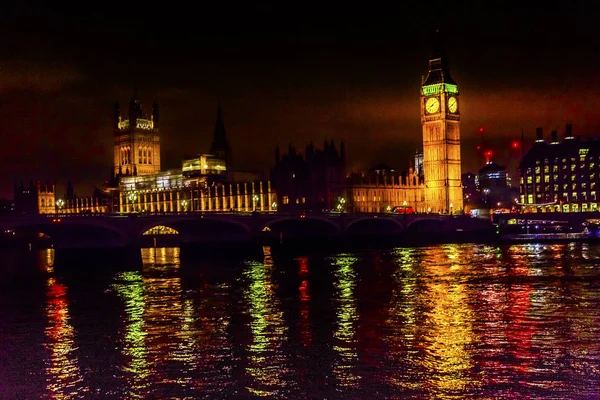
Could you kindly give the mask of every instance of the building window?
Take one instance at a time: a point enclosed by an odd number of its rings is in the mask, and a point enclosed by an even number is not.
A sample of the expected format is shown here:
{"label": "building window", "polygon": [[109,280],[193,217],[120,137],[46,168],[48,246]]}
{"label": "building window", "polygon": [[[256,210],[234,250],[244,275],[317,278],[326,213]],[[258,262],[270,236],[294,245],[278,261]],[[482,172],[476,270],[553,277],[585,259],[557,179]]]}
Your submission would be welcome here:
{"label": "building window", "polygon": [[595,164],[594,162],[590,162],[589,165],[589,169],[594,169]]}
{"label": "building window", "polygon": [[531,184],[532,182],[532,176],[527,176],[527,184]]}
{"label": "building window", "polygon": [[571,169],[570,167],[571,171],[575,171],[576,165],[575,164],[571,164]]}
{"label": "building window", "polygon": [[549,173],[549,167],[547,164],[544,168],[544,173]]}
{"label": "building window", "polygon": [[538,174],[536,177],[536,183],[540,183],[541,178],[540,177]]}
{"label": "building window", "polygon": [[554,192],[558,192],[559,188],[559,186],[560,185],[556,184],[553,186],[553,190]]}
{"label": "building window", "polygon": [[550,176],[549,175],[545,175],[544,177],[544,181],[545,183],[549,183],[550,179]]}
{"label": "building window", "polygon": [[558,176],[556,173],[553,177],[554,182],[555,181],[558,181]]}
{"label": "building window", "polygon": [[540,168],[541,167],[537,166],[535,168],[535,174],[540,174]]}
{"label": "building window", "polygon": [[554,165],[552,169],[554,173],[555,172],[558,172],[558,165]]}
{"label": "building window", "polygon": [[289,197],[287,196],[283,196],[282,199],[282,203],[285,204],[289,204]]}
{"label": "building window", "polygon": [[571,181],[575,181],[576,179],[576,175],[574,174],[572,175],[571,176]]}
{"label": "building window", "polygon": [[533,204],[533,195],[529,194],[528,197],[528,204]]}

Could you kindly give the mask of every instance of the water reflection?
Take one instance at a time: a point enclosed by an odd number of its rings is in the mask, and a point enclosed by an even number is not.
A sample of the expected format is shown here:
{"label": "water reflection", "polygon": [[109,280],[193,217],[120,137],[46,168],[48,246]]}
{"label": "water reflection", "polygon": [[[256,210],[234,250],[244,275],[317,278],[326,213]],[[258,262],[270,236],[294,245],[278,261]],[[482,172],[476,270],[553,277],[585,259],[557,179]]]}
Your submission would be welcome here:
{"label": "water reflection", "polygon": [[[275,265],[267,247],[261,261],[213,262],[193,260],[180,261],[179,249],[159,248],[142,251],[143,266],[139,271],[99,272],[54,270],[52,250],[40,252],[37,266],[29,253],[27,280],[3,281],[0,305],[0,349],[8,361],[0,374],[0,398],[230,398],[242,397],[302,398],[597,398],[600,375],[600,244],[487,246],[466,244],[397,249],[378,252],[294,257],[278,254]],[[25,377],[32,382],[26,387],[20,383]]]}
{"label": "water reflection", "polygon": [[425,371],[427,385],[435,398],[461,398],[460,393],[476,383],[476,378],[470,373],[473,363],[469,347],[478,339],[474,336],[472,324],[474,314],[468,302],[469,292],[463,281],[462,275],[468,267],[464,263],[464,259],[470,259],[464,248],[460,248],[456,245],[447,245],[425,252],[421,264],[427,281],[421,302],[424,306],[423,335],[422,339],[425,350],[425,355],[422,361]]}
{"label": "water reflection", "polygon": [[310,292],[308,276],[309,272],[308,257],[297,258],[299,271],[298,270],[298,275],[300,278],[300,283],[298,289],[299,293],[300,311],[300,317],[298,320],[298,326],[302,343],[304,347],[310,346],[312,339],[310,317]]}
{"label": "water reflection", "polygon": [[331,259],[334,270],[334,286],[333,301],[335,309],[336,317],[335,329],[333,335],[334,339],[333,348],[338,354],[334,362],[334,366],[333,371],[339,383],[342,388],[354,388],[358,387],[360,376],[354,372],[355,366],[358,359],[358,355],[356,351],[357,344],[355,336],[356,334],[356,324],[358,324],[358,317],[355,294],[356,286],[356,272],[353,268],[353,264],[357,261],[357,258],[343,255]]}
{"label": "water reflection", "polygon": [[45,331],[46,340],[45,347],[50,353],[50,358],[46,361],[47,385],[48,397],[54,399],[75,399],[83,397],[88,390],[82,383],[83,379],[80,371],[75,340],[75,332],[73,327],[70,323],[69,302],[67,295],[67,286],[59,281],[54,275],[53,266],[54,252],[52,248],[40,252],[40,265],[48,274],[46,282],[46,300],[45,312],[47,320]]}
{"label": "water reflection", "polygon": [[288,381],[284,379],[289,370],[287,356],[283,348],[284,343],[288,340],[288,328],[285,324],[280,301],[276,295],[276,285],[273,281],[273,264],[269,249],[266,247],[264,262],[247,262],[244,275],[247,280],[247,285],[244,292],[244,297],[250,319],[249,325],[251,336],[251,343],[247,346],[248,354],[248,363],[246,372],[251,378],[246,389],[255,396],[282,396],[287,391]]}

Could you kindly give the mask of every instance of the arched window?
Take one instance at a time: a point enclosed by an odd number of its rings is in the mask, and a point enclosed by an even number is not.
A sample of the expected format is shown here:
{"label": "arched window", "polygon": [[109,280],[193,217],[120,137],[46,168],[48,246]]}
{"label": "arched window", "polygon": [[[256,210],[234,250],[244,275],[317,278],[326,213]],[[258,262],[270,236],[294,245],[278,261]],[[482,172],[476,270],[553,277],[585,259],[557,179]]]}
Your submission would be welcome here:
{"label": "arched window", "polygon": [[149,150],[148,155],[148,164],[152,164],[152,150]]}
{"label": "arched window", "polygon": [[124,165],[125,163],[125,159],[124,148],[121,148],[120,151],[120,161],[121,165]]}
{"label": "arched window", "polygon": [[138,164],[142,164],[142,149],[143,148],[139,147],[138,154]]}
{"label": "arched window", "polygon": [[144,164],[148,164],[148,152],[147,148],[144,148],[143,151],[143,162]]}
{"label": "arched window", "polygon": [[41,199],[41,206],[44,207],[45,205],[45,199]]}

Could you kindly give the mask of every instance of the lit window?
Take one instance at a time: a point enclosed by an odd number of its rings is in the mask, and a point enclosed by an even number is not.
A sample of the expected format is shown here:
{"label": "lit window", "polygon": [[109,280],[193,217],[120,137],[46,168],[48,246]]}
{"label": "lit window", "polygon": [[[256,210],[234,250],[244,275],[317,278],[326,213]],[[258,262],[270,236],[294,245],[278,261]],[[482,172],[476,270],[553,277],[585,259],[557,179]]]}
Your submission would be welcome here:
{"label": "lit window", "polygon": [[537,175],[536,178],[536,183],[540,183],[540,179],[541,179],[539,175]]}
{"label": "lit window", "polygon": [[540,172],[540,168],[541,167],[537,166],[535,168],[535,174],[539,174]]}
{"label": "lit window", "polygon": [[571,164],[571,171],[574,171],[576,167],[576,165],[575,164]]}
{"label": "lit window", "polygon": [[528,195],[528,202],[529,204],[533,204],[533,195],[529,194],[531,195]]}
{"label": "lit window", "polygon": [[553,172],[558,172],[558,165],[554,165],[553,168]]}
{"label": "lit window", "polygon": [[527,176],[527,183],[530,184],[532,183],[532,178],[531,176]]}
{"label": "lit window", "polygon": [[595,165],[595,164],[594,162],[590,162],[589,165],[589,169],[593,169]]}
{"label": "lit window", "polygon": [[574,174],[572,175],[571,176],[571,181],[575,181],[576,179],[576,175]]}
{"label": "lit window", "polygon": [[556,181],[558,180],[558,176],[556,173],[553,177],[553,180]]}
{"label": "lit window", "polygon": [[554,192],[558,192],[559,188],[559,185],[557,184],[556,183],[553,187]]}
{"label": "lit window", "polygon": [[549,173],[549,167],[547,164],[544,168],[544,173]]}
{"label": "lit window", "polygon": [[550,179],[550,176],[549,175],[545,175],[544,177],[544,181],[545,183],[549,183]]}
{"label": "lit window", "polygon": [[282,201],[283,204],[289,204],[289,197],[287,196],[283,196]]}

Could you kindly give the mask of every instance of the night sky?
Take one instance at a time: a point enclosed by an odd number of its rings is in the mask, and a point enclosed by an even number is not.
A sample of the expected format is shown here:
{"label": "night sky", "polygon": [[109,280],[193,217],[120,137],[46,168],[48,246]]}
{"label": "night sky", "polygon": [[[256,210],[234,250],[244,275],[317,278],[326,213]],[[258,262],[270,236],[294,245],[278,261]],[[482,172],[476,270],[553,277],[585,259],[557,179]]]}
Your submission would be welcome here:
{"label": "night sky", "polygon": [[24,3],[3,8],[0,18],[0,146],[0,197],[12,197],[12,183],[18,180],[52,179],[63,185],[71,178],[79,195],[89,195],[93,186],[108,179],[112,160],[112,106],[118,99],[125,113],[135,83],[147,113],[155,96],[161,108],[162,169],[179,167],[182,157],[208,151],[219,101],[222,105],[236,169],[262,171],[271,166],[276,143],[286,150],[291,141],[301,150],[310,139],[320,146],[325,138],[346,141],[350,168],[360,170],[382,162],[401,169],[407,168],[421,142],[419,107],[419,84],[426,70],[434,29],[441,29],[452,76],[460,86],[463,171],[475,169],[479,166],[475,148],[480,139],[477,132],[481,125],[499,163],[514,165],[521,150],[510,150],[510,140],[520,138],[522,128],[528,140],[533,140],[536,126],[543,127],[547,137],[554,128],[562,134],[565,123],[572,122],[575,135],[600,136],[600,87],[599,72],[600,50],[596,14],[586,7],[552,8],[548,1],[528,8],[503,6],[483,8],[477,3],[398,2],[392,7],[366,2],[328,6],[281,2],[276,5],[209,5],[202,2],[177,4],[148,2],[132,6],[102,2],[64,6]]}

